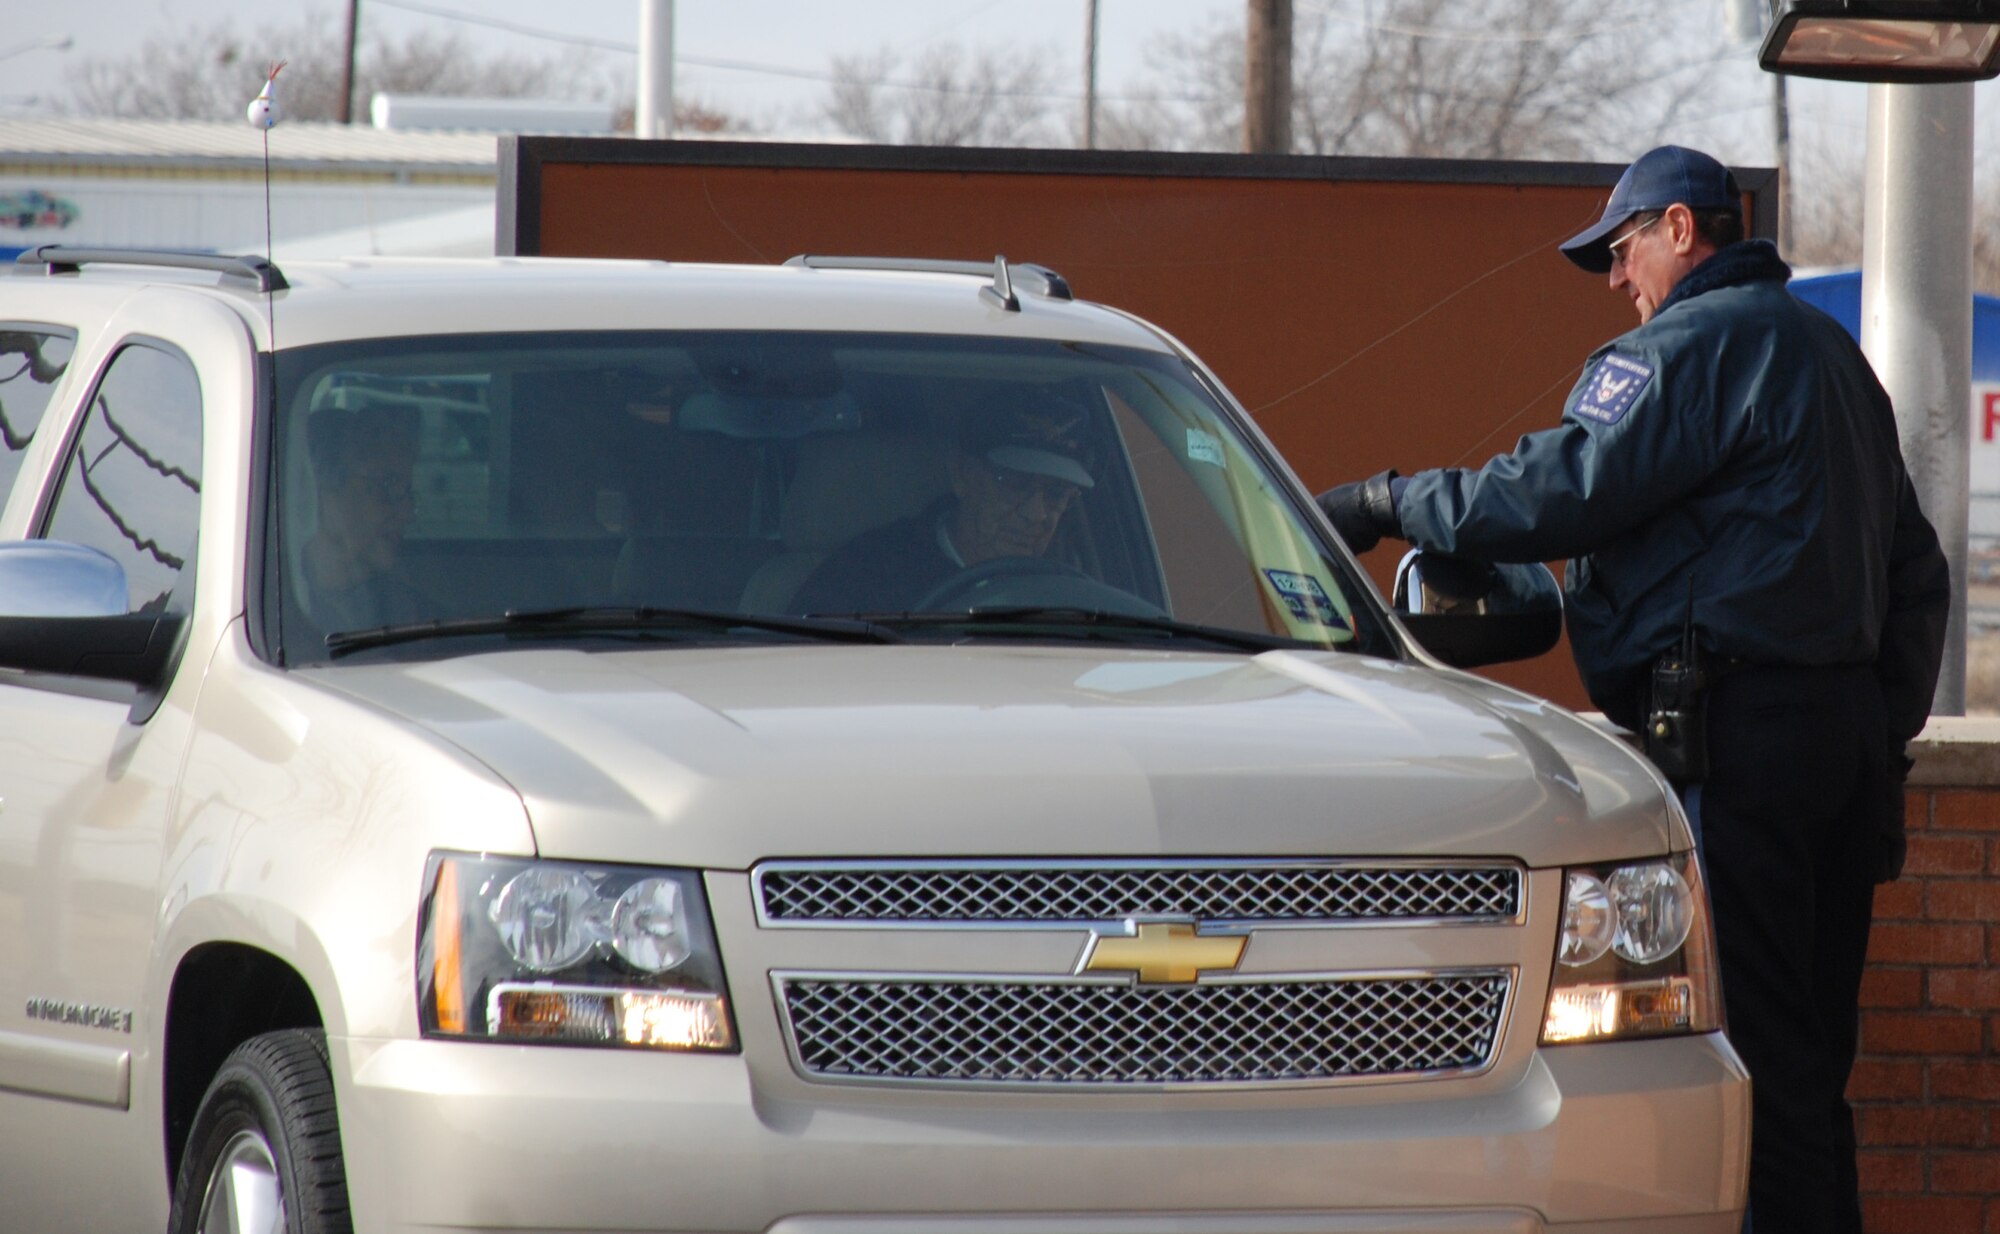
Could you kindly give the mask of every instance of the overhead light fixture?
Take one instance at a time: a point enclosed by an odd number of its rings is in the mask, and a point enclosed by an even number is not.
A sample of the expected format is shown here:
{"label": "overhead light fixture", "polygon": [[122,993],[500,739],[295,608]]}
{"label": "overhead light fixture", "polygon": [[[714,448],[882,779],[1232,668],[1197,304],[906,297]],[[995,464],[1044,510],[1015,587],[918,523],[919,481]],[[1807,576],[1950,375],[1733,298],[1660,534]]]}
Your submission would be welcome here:
{"label": "overhead light fixture", "polygon": [[2000,75],[2000,0],[1789,0],[1763,41],[1759,55],[1760,66],[1769,72],[1843,80],[1912,84],[1983,80]]}

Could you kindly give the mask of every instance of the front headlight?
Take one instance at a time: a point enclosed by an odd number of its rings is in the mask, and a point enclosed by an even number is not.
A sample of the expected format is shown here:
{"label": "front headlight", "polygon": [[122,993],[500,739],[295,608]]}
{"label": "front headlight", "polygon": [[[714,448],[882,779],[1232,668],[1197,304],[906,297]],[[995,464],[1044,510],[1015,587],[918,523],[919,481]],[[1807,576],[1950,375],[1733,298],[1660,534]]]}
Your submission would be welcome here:
{"label": "front headlight", "polygon": [[721,965],[699,877],[694,871],[541,861],[435,852],[428,865],[419,936],[417,983],[423,1030],[427,1036],[578,1045],[632,1046],[684,1051],[729,1051],[735,1048]]}
{"label": "front headlight", "polygon": [[1567,869],[1563,913],[1556,951],[1556,964],[1541,1039],[1544,1045],[1714,1031],[1722,1026],[1721,1001],[1707,897],[1693,853],[1607,868]]}

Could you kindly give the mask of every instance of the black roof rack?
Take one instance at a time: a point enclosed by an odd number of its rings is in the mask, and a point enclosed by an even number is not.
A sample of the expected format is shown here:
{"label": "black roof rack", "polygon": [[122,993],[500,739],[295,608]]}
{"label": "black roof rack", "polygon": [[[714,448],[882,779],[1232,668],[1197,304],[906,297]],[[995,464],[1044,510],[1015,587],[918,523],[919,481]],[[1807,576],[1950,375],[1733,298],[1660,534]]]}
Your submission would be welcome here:
{"label": "black roof rack", "polygon": [[813,268],[947,273],[992,278],[992,286],[982,289],[1005,308],[1018,311],[1018,301],[1013,294],[1013,282],[1019,278],[1029,290],[1047,298],[1066,301],[1075,299],[1070,285],[1060,274],[1042,265],[1030,263],[1010,264],[1004,256],[997,256],[990,262],[884,257],[830,256],[801,254],[786,260],[785,265]]}
{"label": "black roof rack", "polygon": [[263,293],[286,289],[290,286],[276,265],[261,257],[168,249],[93,247],[44,244],[21,252],[16,259],[18,265],[43,265],[50,274],[78,273],[85,264],[116,264],[206,270],[250,281]]}

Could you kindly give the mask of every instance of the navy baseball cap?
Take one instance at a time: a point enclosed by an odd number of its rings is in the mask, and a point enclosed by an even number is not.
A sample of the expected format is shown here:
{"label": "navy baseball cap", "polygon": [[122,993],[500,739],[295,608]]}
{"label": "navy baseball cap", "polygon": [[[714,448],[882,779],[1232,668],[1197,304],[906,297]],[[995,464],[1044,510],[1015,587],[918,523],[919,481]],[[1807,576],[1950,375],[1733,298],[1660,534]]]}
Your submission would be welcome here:
{"label": "navy baseball cap", "polygon": [[1566,257],[1587,272],[1608,273],[1612,258],[1606,240],[1619,226],[1636,214],[1663,209],[1677,203],[1696,211],[1723,210],[1741,213],[1741,194],[1733,175],[1717,160],[1701,152],[1677,146],[1660,146],[1642,155],[1629,166],[1618,181],[1599,221],[1559,246]]}

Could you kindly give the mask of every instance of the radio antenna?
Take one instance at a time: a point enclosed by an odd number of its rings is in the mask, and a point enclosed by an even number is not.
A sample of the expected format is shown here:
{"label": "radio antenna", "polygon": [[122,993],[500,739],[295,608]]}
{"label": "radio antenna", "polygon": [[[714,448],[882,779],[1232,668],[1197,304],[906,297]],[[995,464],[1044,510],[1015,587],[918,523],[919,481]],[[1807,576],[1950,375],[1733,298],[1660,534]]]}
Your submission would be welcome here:
{"label": "radio antenna", "polygon": [[[259,94],[249,104],[246,113],[249,123],[261,132],[263,151],[263,181],[266,231],[266,262],[274,264],[269,139],[269,131],[281,120],[281,109],[274,90],[276,77],[288,61],[280,60],[271,65]],[[274,310],[274,289],[266,287],[267,326],[274,363],[276,350]]]}
{"label": "radio antenna", "polygon": [[[275,271],[272,218],[269,132],[281,119],[281,110],[275,91],[275,80],[287,62],[279,59],[270,66],[263,87],[246,109],[247,121],[261,132],[263,151],[263,178],[266,236],[266,265]],[[278,403],[277,348],[275,325],[275,283],[264,279],[269,357],[264,366],[268,415],[275,417]],[[284,643],[282,602],[272,606],[270,628],[281,656]],[[277,456],[274,433],[265,465],[272,466]],[[281,537],[283,524],[279,521],[277,534]],[[283,552],[281,539],[278,552]]]}

